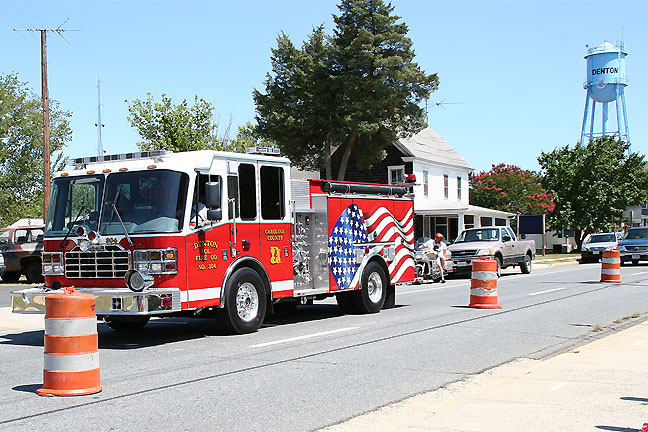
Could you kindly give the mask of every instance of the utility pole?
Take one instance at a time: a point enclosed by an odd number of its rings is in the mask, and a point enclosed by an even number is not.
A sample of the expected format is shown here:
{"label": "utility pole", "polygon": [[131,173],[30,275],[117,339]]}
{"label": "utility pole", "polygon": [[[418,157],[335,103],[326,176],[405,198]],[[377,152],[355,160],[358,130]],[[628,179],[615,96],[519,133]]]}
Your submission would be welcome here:
{"label": "utility pole", "polygon": [[55,29],[14,29],[14,31],[26,31],[33,32],[38,31],[41,35],[41,62],[42,84],[43,116],[44,169],[44,220],[47,221],[50,193],[50,139],[49,104],[47,62],[47,32],[56,32],[63,39],[67,42],[62,33],[66,31],[80,31],[82,30],[63,29],[61,28],[67,20]]}

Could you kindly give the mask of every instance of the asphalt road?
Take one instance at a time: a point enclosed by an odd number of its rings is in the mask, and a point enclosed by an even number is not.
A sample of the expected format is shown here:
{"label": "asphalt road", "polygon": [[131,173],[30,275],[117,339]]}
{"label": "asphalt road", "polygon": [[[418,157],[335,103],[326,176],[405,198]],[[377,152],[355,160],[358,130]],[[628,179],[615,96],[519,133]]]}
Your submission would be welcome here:
{"label": "asphalt road", "polygon": [[0,335],[3,366],[0,376],[0,430],[60,429],[127,430],[137,429],[250,431],[303,431],[314,430],[425,391],[429,391],[519,357],[543,358],[601,335],[592,331],[597,326],[604,329],[627,315],[648,313],[648,266],[622,267],[622,284],[600,283],[600,263],[535,270],[531,275],[505,274],[499,281],[499,310],[469,309],[469,279],[451,280],[447,283],[400,287],[397,292],[397,308],[372,315],[342,315],[333,300],[300,307],[294,313],[270,320],[257,333],[240,336],[225,336],[211,320],[171,319],[155,320],[137,334],[123,334],[99,324],[99,341],[103,391],[94,395],[69,398],[45,398],[34,395],[42,380],[42,331]]}

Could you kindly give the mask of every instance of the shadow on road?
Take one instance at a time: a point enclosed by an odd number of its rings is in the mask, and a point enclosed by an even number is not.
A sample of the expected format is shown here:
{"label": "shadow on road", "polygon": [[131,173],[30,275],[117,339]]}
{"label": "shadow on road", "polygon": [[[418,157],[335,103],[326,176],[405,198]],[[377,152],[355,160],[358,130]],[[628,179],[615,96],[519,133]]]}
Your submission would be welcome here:
{"label": "shadow on road", "polygon": [[44,330],[38,330],[34,331],[29,331],[18,333],[3,334],[0,338],[5,340],[0,340],[0,345],[7,345],[30,346],[43,346]]}

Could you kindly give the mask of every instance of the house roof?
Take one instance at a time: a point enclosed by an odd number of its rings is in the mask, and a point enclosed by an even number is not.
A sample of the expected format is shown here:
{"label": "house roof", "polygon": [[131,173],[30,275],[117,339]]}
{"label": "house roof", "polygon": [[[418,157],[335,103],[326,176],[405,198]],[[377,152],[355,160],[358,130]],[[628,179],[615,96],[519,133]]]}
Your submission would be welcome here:
{"label": "house roof", "polygon": [[409,138],[400,139],[396,140],[395,145],[398,149],[407,155],[429,162],[463,168],[471,171],[476,169],[465,159],[432,128],[428,127]]}
{"label": "house roof", "polygon": [[430,215],[434,216],[438,215],[457,214],[475,214],[485,216],[492,216],[504,218],[509,218],[515,216],[515,213],[513,213],[466,204],[458,202],[446,201],[436,201],[423,204],[423,208],[417,207],[415,205],[415,213],[418,215]]}

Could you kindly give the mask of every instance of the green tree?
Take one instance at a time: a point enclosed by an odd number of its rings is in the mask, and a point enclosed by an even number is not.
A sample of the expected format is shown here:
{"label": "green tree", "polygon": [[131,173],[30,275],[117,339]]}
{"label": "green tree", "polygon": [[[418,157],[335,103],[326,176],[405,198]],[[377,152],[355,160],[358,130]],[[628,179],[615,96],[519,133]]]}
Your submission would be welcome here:
{"label": "green tree", "polygon": [[145,100],[136,99],[132,103],[127,100],[129,114],[127,118],[132,127],[136,128],[143,141],[137,143],[139,149],[144,151],[157,149],[174,151],[178,152],[198,150],[230,150],[227,138],[218,138],[218,126],[213,120],[214,107],[204,99],[195,96],[194,104],[190,107],[186,99],[179,104],[175,105],[170,97],[163,93],[161,102],[156,102],[152,94],[148,92]]}
{"label": "green tree", "polygon": [[256,127],[251,122],[247,122],[245,125],[238,127],[238,131],[236,137],[233,139],[228,141],[228,147],[230,151],[245,152],[248,147],[258,146],[275,147],[274,143],[264,139],[257,133]]}
{"label": "green tree", "polygon": [[[43,213],[44,167],[43,122],[42,99],[27,87],[27,83],[21,82],[16,74],[0,74],[0,227],[9,224],[20,218],[42,218]],[[55,155],[51,159],[51,172],[60,162],[62,148],[73,138],[69,123],[70,112],[61,110],[58,102],[50,99],[50,150]]]}
{"label": "green tree", "polygon": [[490,171],[484,171],[470,176],[470,200],[471,204],[523,215],[547,213],[553,211],[554,205],[551,194],[548,194],[542,186],[538,175],[532,171],[522,169],[514,165],[507,165],[503,164],[493,165]]}
{"label": "green tree", "polygon": [[588,234],[611,228],[623,222],[623,211],[629,206],[645,203],[648,197],[648,172],[644,169],[645,163],[644,156],[636,153],[628,154],[629,143],[607,136],[590,140],[588,145],[578,144],[571,148],[567,146],[558,148],[548,153],[542,152],[538,160],[542,169],[542,185],[554,196],[555,210],[547,217],[553,229],[558,230],[563,226],[575,231],[575,238],[579,250],[584,239]]}
{"label": "green tree", "polygon": [[337,177],[343,181],[349,159],[353,156],[361,167],[367,167],[385,157],[384,149],[399,136],[409,136],[425,127],[425,112],[418,104],[438,88],[438,76],[425,74],[413,60],[412,41],[407,37],[408,27],[393,13],[394,7],[379,0],[342,0],[338,7],[341,15],[333,17],[336,25],[332,36],[325,35],[322,27],[317,27],[299,50],[284,33],[280,34],[276,48],[272,50],[272,70],[265,82],[265,94],[254,91],[259,131],[261,135],[275,142],[296,165],[308,169],[326,168],[326,177],[331,178],[330,157],[332,149],[338,147],[343,154]]}

